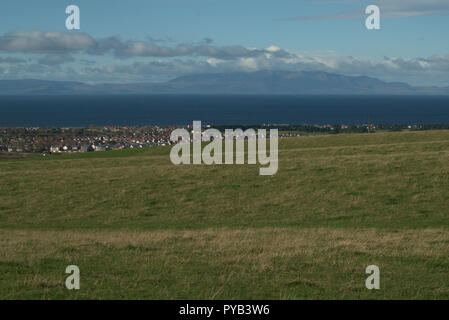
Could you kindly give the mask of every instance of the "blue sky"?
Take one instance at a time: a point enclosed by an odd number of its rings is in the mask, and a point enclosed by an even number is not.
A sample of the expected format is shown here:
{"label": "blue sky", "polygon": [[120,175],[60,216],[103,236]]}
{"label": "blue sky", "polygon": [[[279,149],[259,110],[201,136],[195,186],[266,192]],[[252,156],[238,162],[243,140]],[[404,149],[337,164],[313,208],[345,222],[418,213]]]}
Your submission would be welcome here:
{"label": "blue sky", "polygon": [[[449,42],[446,37],[449,30],[449,1],[445,0],[293,0],[130,0],[126,1],[58,0],[31,1],[27,0],[2,0],[0,15],[0,79],[36,78],[93,82],[126,82],[163,81],[184,74],[210,72],[255,71],[264,69],[317,70],[353,75],[368,75],[390,81],[402,81],[419,85],[449,85]],[[381,30],[366,30],[364,8],[372,3],[381,8]],[[72,4],[79,6],[81,13],[81,31],[68,31],[65,27],[65,8]]]}

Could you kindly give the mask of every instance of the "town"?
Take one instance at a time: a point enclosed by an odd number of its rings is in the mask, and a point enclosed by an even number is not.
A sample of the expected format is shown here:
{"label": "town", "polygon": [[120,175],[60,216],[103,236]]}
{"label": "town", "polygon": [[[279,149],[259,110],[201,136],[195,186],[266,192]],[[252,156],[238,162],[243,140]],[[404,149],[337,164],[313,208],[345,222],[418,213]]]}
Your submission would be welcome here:
{"label": "town", "polygon": [[[66,153],[118,150],[170,145],[174,143],[170,141],[170,133],[176,129],[185,129],[192,132],[192,124],[183,126],[137,126],[133,127],[121,126],[91,126],[84,128],[59,128],[55,127],[43,128],[0,128],[0,154],[33,155],[61,154]],[[299,125],[277,124],[264,124],[248,126],[213,126],[224,133],[225,128],[233,129],[238,127],[244,130],[249,128],[258,129],[279,129],[279,138],[304,136],[320,134],[355,133],[364,133],[384,131],[427,130],[449,129],[449,125],[375,125],[371,124],[353,125]],[[204,125],[203,129],[210,128],[210,125]]]}
{"label": "town", "polygon": [[4,128],[0,129],[0,151],[11,153],[32,153],[51,154],[115,150],[139,148],[154,146],[162,146],[170,144],[170,132],[176,128],[172,127],[147,126],[143,127],[119,127],[113,126],[97,127],[92,126],[85,128]]}

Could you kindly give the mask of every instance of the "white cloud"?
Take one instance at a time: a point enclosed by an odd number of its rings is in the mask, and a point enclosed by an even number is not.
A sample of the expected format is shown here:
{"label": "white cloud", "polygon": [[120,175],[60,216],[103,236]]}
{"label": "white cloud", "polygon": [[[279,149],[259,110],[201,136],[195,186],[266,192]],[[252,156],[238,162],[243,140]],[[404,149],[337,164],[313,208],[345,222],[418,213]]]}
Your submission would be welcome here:
{"label": "white cloud", "polygon": [[149,41],[123,41],[116,37],[111,37],[97,40],[85,33],[73,33],[51,32],[32,31],[30,32],[11,32],[0,36],[0,51],[8,52],[57,54],[66,54],[82,52],[91,55],[103,55],[109,53],[120,58],[143,57],[184,57],[188,56],[207,57],[221,59],[249,58],[258,56],[266,53],[270,53],[279,56],[285,56],[288,52],[281,50],[251,49],[240,45],[228,46],[218,46],[210,45],[211,41],[206,41],[206,44],[181,44],[173,47],[158,45]]}
{"label": "white cloud", "polygon": [[237,66],[238,66],[245,70],[250,71],[256,71],[259,69],[258,66],[256,59],[252,58],[240,58],[237,62]]}
{"label": "white cloud", "polygon": [[13,52],[36,53],[50,53],[75,52],[85,50],[95,43],[92,37],[84,33],[71,33],[49,32],[44,33],[39,31],[33,31],[29,32],[11,32],[0,36],[0,51]]}
{"label": "white cloud", "polygon": [[[403,18],[436,15],[449,15],[449,0],[375,0],[369,1],[365,0],[341,2],[337,0],[335,1],[329,1],[315,2],[313,3],[326,4],[341,4],[350,5],[351,8],[337,12],[328,14],[309,16],[297,16],[292,18],[280,19],[283,20],[295,20],[299,21],[316,20],[330,20],[353,19],[359,19],[365,17],[364,8],[370,4],[375,4],[379,6],[382,14],[382,18]],[[355,4],[357,7],[353,8]]]}
{"label": "white cloud", "polygon": [[208,64],[214,67],[215,67],[219,64],[225,62],[225,60],[218,59],[214,58],[209,58],[206,60]]}
{"label": "white cloud", "polygon": [[449,14],[449,1],[445,0],[382,0],[378,0],[379,4],[384,15],[388,18],[402,18],[418,16],[423,16],[441,14]]}
{"label": "white cloud", "polygon": [[269,46],[266,50],[269,52],[276,52],[281,51],[281,48],[280,48],[276,46],[273,45]]}

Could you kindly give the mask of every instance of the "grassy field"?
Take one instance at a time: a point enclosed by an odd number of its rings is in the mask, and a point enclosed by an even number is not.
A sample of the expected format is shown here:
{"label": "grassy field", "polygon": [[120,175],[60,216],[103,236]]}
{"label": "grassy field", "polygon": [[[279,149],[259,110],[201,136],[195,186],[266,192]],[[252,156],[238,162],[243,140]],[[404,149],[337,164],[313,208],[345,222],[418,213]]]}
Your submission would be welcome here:
{"label": "grassy field", "polygon": [[[169,158],[170,148],[161,147],[138,150],[78,154],[38,158],[0,161],[0,299],[299,299],[449,299],[449,131],[335,135],[280,139],[279,170],[275,176],[259,176],[259,165],[173,166]],[[70,291],[65,288],[65,268],[72,263],[81,268],[81,290]],[[372,264],[379,265],[381,273],[381,290],[365,289],[365,267]]]}

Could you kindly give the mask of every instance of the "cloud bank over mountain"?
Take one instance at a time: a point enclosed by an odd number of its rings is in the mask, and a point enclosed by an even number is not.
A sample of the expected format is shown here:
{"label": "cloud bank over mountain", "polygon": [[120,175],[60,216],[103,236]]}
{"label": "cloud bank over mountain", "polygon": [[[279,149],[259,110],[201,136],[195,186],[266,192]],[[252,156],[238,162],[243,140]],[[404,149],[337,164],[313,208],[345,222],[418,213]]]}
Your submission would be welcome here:
{"label": "cloud bank over mountain", "polygon": [[[35,78],[53,80],[79,81],[91,83],[106,82],[140,82],[165,81],[183,75],[203,73],[217,73],[243,71],[250,72],[265,70],[304,71],[322,71],[354,76],[361,75],[376,77],[388,81],[404,81],[417,85],[449,85],[449,55],[436,55],[428,57],[407,58],[393,57],[372,58],[368,57],[343,56],[332,52],[297,52],[271,45],[264,48],[251,48],[240,45],[224,46],[214,45],[213,39],[207,38],[197,43],[177,43],[170,45],[165,41],[149,38],[143,41],[125,40],[115,37],[110,37],[97,39],[87,33],[49,32],[34,31],[15,31],[0,35],[0,79],[18,79]],[[416,3],[408,8],[416,12],[432,12],[427,6],[427,11]],[[434,10],[440,5],[443,9],[449,6],[435,0]],[[394,8],[394,0],[389,7]]]}

